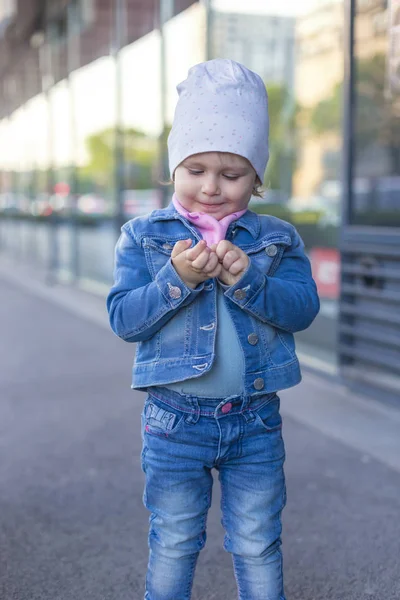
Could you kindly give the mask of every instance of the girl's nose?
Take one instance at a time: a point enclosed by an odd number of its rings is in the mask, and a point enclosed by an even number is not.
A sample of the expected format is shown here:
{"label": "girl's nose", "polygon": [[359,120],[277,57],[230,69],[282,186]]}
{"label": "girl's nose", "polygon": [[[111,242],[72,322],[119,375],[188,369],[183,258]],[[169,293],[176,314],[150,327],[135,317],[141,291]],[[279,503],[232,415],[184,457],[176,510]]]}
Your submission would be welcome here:
{"label": "girl's nose", "polygon": [[215,177],[211,176],[204,178],[206,179],[203,181],[202,190],[204,194],[212,196],[214,195],[218,195],[220,192],[218,181],[219,180]]}

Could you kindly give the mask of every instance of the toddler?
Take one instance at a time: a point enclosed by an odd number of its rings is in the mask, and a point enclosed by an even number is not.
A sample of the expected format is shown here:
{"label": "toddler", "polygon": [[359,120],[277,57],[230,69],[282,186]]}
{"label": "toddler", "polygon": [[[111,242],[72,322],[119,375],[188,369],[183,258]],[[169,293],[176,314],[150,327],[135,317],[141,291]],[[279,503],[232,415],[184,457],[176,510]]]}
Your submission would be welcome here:
{"label": "toddler", "polygon": [[281,515],[286,499],[283,465],[285,456],[277,391],[297,385],[301,377],[292,334],[309,326],[319,311],[319,300],[302,241],[293,226],[277,218],[252,212],[247,206],[263,180],[268,158],[268,101],[264,83],[258,75],[232,60],[217,59],[194,66],[178,88],[179,98],[168,143],[170,168],[175,190],[170,206],[124,224],[116,249],[115,280],[107,301],[112,330],[126,342],[137,342],[132,387],[147,392],[142,417],[143,448],[141,457],[145,480],[144,502],[150,513],[149,544],[150,549],[144,600],[189,600],[197,558],[206,541],[206,521],[212,493],[212,470],[217,469],[221,488],[222,523],[226,532],[224,546],[232,555],[239,600],[284,600],[281,545]]}

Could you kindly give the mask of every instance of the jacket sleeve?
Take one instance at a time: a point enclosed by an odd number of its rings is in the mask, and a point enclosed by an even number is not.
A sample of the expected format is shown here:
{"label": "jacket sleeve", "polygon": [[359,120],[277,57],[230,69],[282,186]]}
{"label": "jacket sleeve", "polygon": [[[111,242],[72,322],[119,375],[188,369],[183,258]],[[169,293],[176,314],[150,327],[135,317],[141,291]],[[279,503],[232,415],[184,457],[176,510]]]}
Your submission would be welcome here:
{"label": "jacket sleeve", "polygon": [[312,323],[319,311],[320,305],[316,285],[312,277],[310,263],[304,251],[304,245],[297,231],[293,228],[294,234],[291,245],[284,252],[278,267],[273,276],[265,275],[250,259],[250,264],[240,280],[226,289],[225,296],[241,308],[258,319],[274,327],[293,333],[306,329]]}
{"label": "jacket sleeve", "polygon": [[203,289],[204,284],[199,285],[196,289],[189,288],[181,279],[172,264],[171,259],[162,267],[153,280],[147,267],[145,254],[143,248],[137,244],[131,233],[123,228],[116,246],[115,255],[114,284],[107,297],[107,307],[111,327],[115,334],[128,342],[144,341],[150,338],[183,307],[191,303]]}

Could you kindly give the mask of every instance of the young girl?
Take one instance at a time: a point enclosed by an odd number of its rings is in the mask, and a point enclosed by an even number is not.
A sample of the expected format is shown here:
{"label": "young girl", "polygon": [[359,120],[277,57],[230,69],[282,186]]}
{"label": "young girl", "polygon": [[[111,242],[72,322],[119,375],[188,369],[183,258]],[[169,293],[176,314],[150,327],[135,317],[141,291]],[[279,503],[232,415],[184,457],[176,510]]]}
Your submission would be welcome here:
{"label": "young girl", "polygon": [[107,301],[112,330],[126,342],[138,342],[133,371],[133,388],[148,391],[142,416],[143,445],[142,465],[146,478],[144,502],[150,512],[149,553],[145,600],[189,600],[196,562],[206,539],[206,517],[211,503],[212,469],[218,469],[221,488],[222,522],[226,532],[224,547],[232,556],[240,600],[284,600],[281,549],[281,514],[286,498],[283,464],[285,457],[277,391],[298,384],[301,377],[292,333],[309,327],[319,310],[317,292],[301,239],[292,225],[271,216],[260,216],[248,209],[249,200],[263,180],[268,158],[268,100],[262,78],[232,60],[217,59],[192,67],[186,80],[178,86],[179,99],[168,143],[171,176],[176,189],[170,206],[124,224],[116,249],[115,282]]}

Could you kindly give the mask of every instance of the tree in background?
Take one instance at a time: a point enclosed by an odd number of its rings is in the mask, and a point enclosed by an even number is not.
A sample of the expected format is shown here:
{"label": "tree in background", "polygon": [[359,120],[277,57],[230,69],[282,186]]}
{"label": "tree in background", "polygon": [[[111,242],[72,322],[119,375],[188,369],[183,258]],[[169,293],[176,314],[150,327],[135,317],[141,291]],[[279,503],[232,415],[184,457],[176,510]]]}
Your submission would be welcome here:
{"label": "tree in background", "polygon": [[342,108],[343,86],[342,82],[338,82],[334,87],[330,96],[319,103],[311,110],[309,120],[310,118],[310,125],[313,132],[319,135],[329,131],[336,132],[340,131],[342,123]]}
{"label": "tree in background", "polygon": [[[379,181],[382,176],[398,176],[400,171],[400,127],[399,100],[388,93],[386,54],[377,54],[368,58],[357,61],[355,67],[355,87],[354,91],[355,117],[353,142],[355,155],[355,175],[368,181],[369,186],[363,197],[355,195],[354,209],[357,214],[358,223],[390,225],[399,223],[399,212],[396,206],[398,191],[397,185],[394,179],[385,192],[379,191]],[[320,134],[330,131],[340,131],[343,84],[339,82],[333,89],[330,97],[317,105],[310,113],[310,126],[315,133]]]}
{"label": "tree in background", "polygon": [[[392,173],[397,173],[400,166],[400,120],[396,110],[396,105],[386,92],[386,56],[382,54],[377,54],[369,58],[357,61],[355,76],[355,100],[356,104],[355,137],[355,148],[358,161],[362,161],[363,154],[375,144],[387,149]],[[320,134],[330,131],[340,131],[342,123],[343,84],[341,82],[336,84],[330,97],[316,105],[310,116],[310,126],[315,133]]]}
{"label": "tree in background", "polygon": [[[123,169],[121,173],[123,180],[123,187],[129,189],[151,189],[155,184],[159,147],[157,138],[148,137],[142,132],[129,127],[121,131],[123,150]],[[116,153],[115,149],[116,139],[114,129],[110,128],[89,136],[86,141],[86,145],[89,156],[87,164],[79,169],[79,175],[81,180],[90,186],[93,191],[93,185],[99,190],[111,190],[114,179]]]}
{"label": "tree in background", "polygon": [[277,84],[267,84],[269,103],[270,135],[269,134],[270,152],[270,159],[268,165],[264,182],[266,187],[275,190],[281,190],[289,198],[292,190],[292,175],[296,166],[297,145],[296,130],[296,121],[299,111],[299,107],[295,102],[289,90],[284,86]]}

